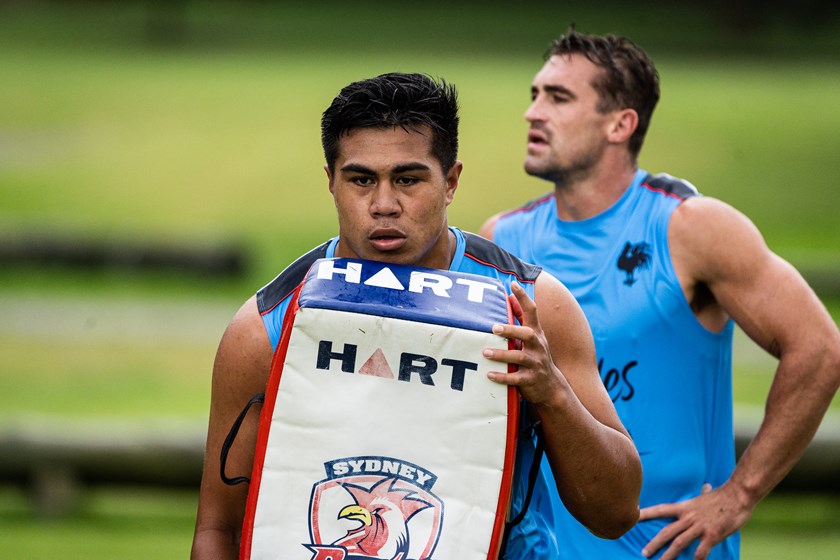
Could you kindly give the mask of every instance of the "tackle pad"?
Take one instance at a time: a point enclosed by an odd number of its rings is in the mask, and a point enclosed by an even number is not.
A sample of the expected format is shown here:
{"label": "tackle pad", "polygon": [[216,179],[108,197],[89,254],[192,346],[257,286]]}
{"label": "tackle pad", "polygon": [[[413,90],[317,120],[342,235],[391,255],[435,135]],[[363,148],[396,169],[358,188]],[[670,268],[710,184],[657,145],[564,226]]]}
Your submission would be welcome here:
{"label": "tackle pad", "polygon": [[320,259],[313,264],[289,305],[266,389],[242,535],[240,559],[325,560],[485,560],[497,558],[510,496],[518,416],[518,394],[515,389],[488,380],[485,373],[509,368],[505,363],[490,361],[481,354],[486,347],[509,349],[509,340],[491,333],[492,325],[512,321],[505,288],[497,279],[463,273],[349,259]]}

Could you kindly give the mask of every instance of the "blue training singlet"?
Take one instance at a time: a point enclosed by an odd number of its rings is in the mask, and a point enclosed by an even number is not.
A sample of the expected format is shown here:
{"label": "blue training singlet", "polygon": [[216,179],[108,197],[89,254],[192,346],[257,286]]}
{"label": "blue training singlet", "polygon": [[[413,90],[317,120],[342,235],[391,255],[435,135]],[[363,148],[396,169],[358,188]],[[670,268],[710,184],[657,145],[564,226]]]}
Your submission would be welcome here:
{"label": "blue training singlet", "polygon": [[[582,221],[560,221],[553,193],[503,215],[495,226],[494,241],[523,260],[536,263],[563,282],[577,298],[589,322],[595,341],[600,375],[622,421],[637,446],[643,465],[642,507],[685,500],[699,495],[704,482],[717,487],[726,481],[735,465],[734,448],[731,369],[732,321],[719,333],[710,332],[698,322],[684,295],[672,265],[668,242],[668,226],[672,214],[685,198],[698,194],[692,185],[672,177],[637,171],[632,184],[618,201],[603,213]],[[562,508],[557,534],[563,559],[642,559],[641,550],[670,520],[656,519],[640,523],[618,541],[599,539],[589,532]],[[736,559],[739,554],[739,534],[734,534],[712,550],[709,559]],[[693,558],[696,542],[679,557]]]}
{"label": "blue training singlet", "polygon": [[[543,456],[530,505],[522,521],[512,529],[503,558],[507,560],[543,560],[557,557],[559,552],[553,528],[557,524],[558,504],[556,486],[547,460]],[[449,270],[476,274],[497,279],[510,291],[510,283],[516,280],[530,296],[534,298],[534,282],[541,271],[539,267],[525,263],[481,237],[450,227],[458,244]],[[333,258],[338,241],[336,237],[303,255],[257,293],[257,304],[273,349],[278,345],[284,317],[294,291],[303,280],[312,263],[319,258]],[[528,474],[535,453],[535,440],[528,424],[528,417],[524,410],[520,417],[522,427],[517,445],[511,503],[511,511],[513,515],[521,511],[529,483]]]}

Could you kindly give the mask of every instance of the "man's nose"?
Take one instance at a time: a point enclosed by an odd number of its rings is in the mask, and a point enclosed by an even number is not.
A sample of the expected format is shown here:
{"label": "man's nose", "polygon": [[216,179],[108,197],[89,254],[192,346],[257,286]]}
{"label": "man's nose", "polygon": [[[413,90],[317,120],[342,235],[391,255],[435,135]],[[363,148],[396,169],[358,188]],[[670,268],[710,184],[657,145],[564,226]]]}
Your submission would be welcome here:
{"label": "man's nose", "polygon": [[388,181],[382,181],[376,187],[373,194],[373,198],[371,202],[371,214],[377,216],[391,216],[398,215],[401,211],[401,206],[397,194],[393,185]]}
{"label": "man's nose", "polygon": [[530,104],[524,113],[524,117],[526,121],[530,123],[533,122],[543,120],[543,111],[542,104],[539,99],[540,98],[535,98]]}

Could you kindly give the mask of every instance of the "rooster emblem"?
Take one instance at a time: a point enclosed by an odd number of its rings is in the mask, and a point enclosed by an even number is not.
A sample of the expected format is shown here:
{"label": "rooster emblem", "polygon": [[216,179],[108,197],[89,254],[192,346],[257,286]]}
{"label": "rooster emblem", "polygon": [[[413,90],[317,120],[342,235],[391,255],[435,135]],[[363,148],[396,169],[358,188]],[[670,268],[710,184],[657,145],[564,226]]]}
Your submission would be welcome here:
{"label": "rooster emblem", "polygon": [[431,560],[440,538],[445,504],[431,491],[438,478],[435,474],[420,465],[396,458],[374,455],[340,457],[324,463],[328,478],[314,484],[310,501],[310,543],[301,543],[314,554],[309,560]]}
{"label": "rooster emblem", "polygon": [[369,489],[353,484],[343,483],[342,487],[346,489],[356,502],[345,507],[338,514],[338,519],[346,519],[358,522],[358,526],[347,531],[346,535],[335,541],[333,545],[345,548],[349,554],[348,558],[356,558],[392,560],[408,560],[409,538],[408,522],[416,513],[433,505],[416,496],[416,492],[411,489],[399,488],[397,479],[385,478]]}
{"label": "rooster emblem", "polygon": [[634,245],[627,241],[618,259],[617,264],[618,268],[626,273],[626,277],[623,284],[631,286],[637,281],[633,274],[637,269],[644,270],[650,266],[651,256],[651,249],[649,243],[643,242]]}

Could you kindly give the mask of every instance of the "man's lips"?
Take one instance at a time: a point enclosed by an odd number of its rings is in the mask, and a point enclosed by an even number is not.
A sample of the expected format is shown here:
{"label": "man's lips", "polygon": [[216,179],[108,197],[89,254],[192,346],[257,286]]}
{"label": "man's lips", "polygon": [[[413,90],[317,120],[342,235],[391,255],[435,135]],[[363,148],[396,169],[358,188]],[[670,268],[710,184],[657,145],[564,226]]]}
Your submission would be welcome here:
{"label": "man's lips", "polygon": [[390,251],[398,249],[404,245],[406,241],[406,238],[404,234],[398,230],[390,229],[383,229],[381,230],[377,230],[370,234],[369,239],[370,242],[373,247],[380,251]]}
{"label": "man's lips", "polygon": [[530,129],[528,135],[528,141],[529,143],[533,142],[537,142],[546,143],[547,139],[546,134],[539,130],[535,129]]}
{"label": "man's lips", "polygon": [[529,132],[527,139],[527,146],[529,149],[538,147],[543,146],[547,144],[547,138],[542,132],[533,130]]}

